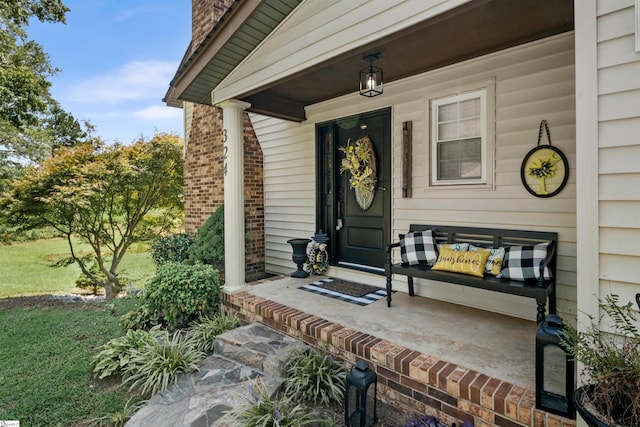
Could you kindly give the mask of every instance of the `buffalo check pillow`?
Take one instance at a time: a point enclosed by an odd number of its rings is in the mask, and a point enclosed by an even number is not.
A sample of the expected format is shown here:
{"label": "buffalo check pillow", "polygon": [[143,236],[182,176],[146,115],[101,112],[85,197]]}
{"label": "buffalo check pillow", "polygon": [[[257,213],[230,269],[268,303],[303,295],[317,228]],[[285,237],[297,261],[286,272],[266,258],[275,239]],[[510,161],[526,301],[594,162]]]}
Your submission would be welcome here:
{"label": "buffalo check pillow", "polygon": [[433,265],[437,259],[438,255],[437,251],[437,247],[433,237],[432,230],[409,232],[401,239],[400,243],[402,263],[411,265],[422,264]]}
{"label": "buffalo check pillow", "polygon": [[[540,264],[547,256],[548,243],[543,243],[533,246],[514,246],[506,248],[503,263],[503,267],[501,273],[497,277],[502,278],[523,281],[531,280],[540,278]],[[551,279],[551,273],[549,269],[545,267],[544,276],[545,279]]]}

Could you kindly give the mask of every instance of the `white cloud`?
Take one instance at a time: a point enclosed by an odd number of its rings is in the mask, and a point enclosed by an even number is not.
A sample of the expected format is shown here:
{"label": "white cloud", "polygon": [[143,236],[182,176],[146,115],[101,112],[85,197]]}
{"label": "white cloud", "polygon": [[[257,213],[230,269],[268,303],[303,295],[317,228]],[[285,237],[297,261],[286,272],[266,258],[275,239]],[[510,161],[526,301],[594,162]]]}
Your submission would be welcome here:
{"label": "white cloud", "polygon": [[133,115],[141,119],[148,120],[169,119],[178,118],[182,117],[183,111],[180,109],[167,106],[161,106],[157,105],[155,106],[150,106],[140,110],[133,112]]}
{"label": "white cloud", "polygon": [[169,61],[146,60],[148,61],[132,61],[106,74],[94,76],[79,82],[71,88],[68,97],[73,102],[86,105],[115,105],[123,102],[147,99],[159,99],[165,92],[178,66],[177,62]]}

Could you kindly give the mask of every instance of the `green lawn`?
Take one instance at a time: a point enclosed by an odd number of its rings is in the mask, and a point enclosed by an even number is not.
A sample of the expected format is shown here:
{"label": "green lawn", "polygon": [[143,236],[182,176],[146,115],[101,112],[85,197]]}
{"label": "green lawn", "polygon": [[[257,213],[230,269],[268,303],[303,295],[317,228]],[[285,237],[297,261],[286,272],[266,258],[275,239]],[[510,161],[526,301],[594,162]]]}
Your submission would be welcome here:
{"label": "green lawn", "polygon": [[53,306],[27,306],[7,307],[6,301],[0,305],[0,334],[2,341],[0,348],[0,420],[19,420],[21,427],[60,426],[87,426],[87,422],[123,409],[131,395],[126,388],[119,387],[119,381],[98,381],[92,379],[90,362],[97,346],[123,334],[118,316],[133,308],[135,299],[120,299],[112,303],[71,303]]}
{"label": "green lawn", "polygon": [[[16,243],[9,245],[0,245],[0,298],[11,296],[50,293],[77,293],[81,291],[75,287],[75,280],[79,277],[80,271],[77,265],[57,268],[51,267],[52,263],[62,258],[68,257],[70,253],[66,239],[55,238],[51,239]],[[154,265],[148,249],[148,244],[141,243],[133,246],[125,255],[119,270],[120,275],[129,278],[132,286],[137,287],[142,287],[148,279],[152,277],[155,271]],[[77,251],[81,254],[89,253],[89,247],[85,245],[78,245]]]}
{"label": "green lawn", "polygon": [[[114,302],[57,304],[48,303],[31,305],[19,299],[1,299],[20,295],[84,293],[74,285],[80,271],[76,264],[61,268],[50,267],[52,263],[69,255],[68,243],[62,239],[47,239],[0,246],[0,420],[21,420],[21,426],[87,426],[89,421],[122,410],[131,395],[127,389],[119,386],[119,380],[99,381],[92,379],[90,363],[97,347],[124,333],[118,317],[134,307],[136,299],[119,299]],[[156,271],[147,244],[137,244],[125,255],[120,268],[120,275],[128,277],[133,287],[142,287]],[[77,250],[84,254],[90,252],[87,245],[79,245]]]}

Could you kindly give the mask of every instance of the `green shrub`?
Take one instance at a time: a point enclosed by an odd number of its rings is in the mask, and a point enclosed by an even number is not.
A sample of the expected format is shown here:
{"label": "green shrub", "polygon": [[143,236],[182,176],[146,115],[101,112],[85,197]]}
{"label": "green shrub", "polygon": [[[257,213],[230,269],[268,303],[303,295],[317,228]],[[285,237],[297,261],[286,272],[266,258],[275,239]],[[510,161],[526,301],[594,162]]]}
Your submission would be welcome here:
{"label": "green shrub", "polygon": [[306,411],[299,405],[294,405],[291,400],[286,397],[281,397],[271,401],[269,394],[262,380],[259,378],[251,383],[251,396],[247,398],[245,403],[239,405],[227,412],[234,425],[245,427],[267,426],[272,427],[296,427],[310,424],[313,422]]}
{"label": "green shrub", "polygon": [[139,330],[128,330],[125,335],[111,340],[98,348],[99,352],[92,359],[94,368],[93,371],[94,375],[101,379],[116,374],[121,374],[126,367],[131,363],[133,352],[139,350],[149,343],[155,341],[165,333],[156,326],[149,331]]}
{"label": "green shrub", "polygon": [[160,324],[161,320],[158,313],[151,311],[149,307],[143,302],[139,307],[126,313],[120,317],[121,324],[124,330],[137,329],[144,329],[146,330]]}
{"label": "green shrub", "polygon": [[310,349],[303,352],[294,351],[287,361],[287,377],[285,381],[285,394],[295,400],[304,400],[327,405],[333,402],[342,402],[344,394],[346,369],[342,363],[335,360],[332,355],[324,351]]}
{"label": "green shrub", "polygon": [[170,262],[175,263],[184,263],[189,257],[189,249],[194,244],[195,240],[194,236],[188,233],[179,233],[158,238],[158,239],[154,241],[151,247],[152,258],[157,266],[165,264]]}
{"label": "green shrub", "polygon": [[224,261],[224,208],[222,205],[215,211],[214,211],[204,224],[200,228],[197,233],[194,244],[189,248],[189,254],[193,260],[207,264],[216,264]]}
{"label": "green shrub", "polygon": [[170,335],[166,330],[163,335],[153,340],[144,343],[141,348],[132,350],[129,362],[123,369],[125,378],[124,383],[129,383],[132,390],[139,388],[142,395],[150,395],[166,391],[171,383],[176,383],[180,374],[192,372],[199,368],[199,364],[207,355],[197,349],[193,338],[179,332]]}
{"label": "green shrub", "polygon": [[210,353],[214,351],[214,341],[217,336],[225,332],[236,328],[239,324],[239,320],[235,314],[222,311],[212,317],[203,317],[191,325],[187,332],[190,336],[194,338],[196,346],[199,350]]}
{"label": "green shrub", "polygon": [[220,278],[217,270],[211,266],[201,264],[191,265],[168,263],[158,267],[157,274],[147,286],[143,304],[147,306],[150,312],[160,316],[170,329],[184,326],[204,315],[210,315],[216,313],[219,308],[220,286]]}

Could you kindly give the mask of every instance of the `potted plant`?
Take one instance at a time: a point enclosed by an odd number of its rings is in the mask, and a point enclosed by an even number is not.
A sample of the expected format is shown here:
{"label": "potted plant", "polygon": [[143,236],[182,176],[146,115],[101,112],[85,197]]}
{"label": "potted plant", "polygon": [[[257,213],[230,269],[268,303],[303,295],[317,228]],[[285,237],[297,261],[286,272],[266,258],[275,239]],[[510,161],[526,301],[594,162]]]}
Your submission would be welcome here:
{"label": "potted plant", "polygon": [[[583,364],[583,374],[587,379],[585,385],[577,389],[574,398],[575,407],[587,424],[594,427],[607,426],[640,426],[640,322],[631,302],[625,305],[619,305],[619,296],[610,294],[598,302],[603,314],[599,319],[591,318],[591,324],[584,330],[579,331],[572,327],[568,328],[563,343],[570,355]],[[604,319],[609,326],[608,331],[602,331],[601,324]],[[636,299],[640,308],[640,294],[636,294]]]}

